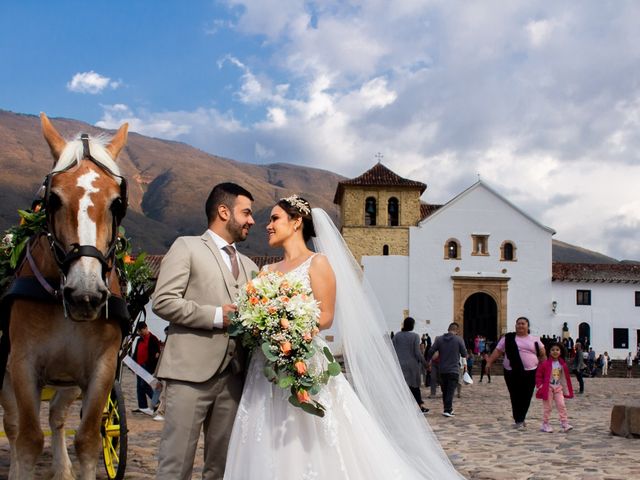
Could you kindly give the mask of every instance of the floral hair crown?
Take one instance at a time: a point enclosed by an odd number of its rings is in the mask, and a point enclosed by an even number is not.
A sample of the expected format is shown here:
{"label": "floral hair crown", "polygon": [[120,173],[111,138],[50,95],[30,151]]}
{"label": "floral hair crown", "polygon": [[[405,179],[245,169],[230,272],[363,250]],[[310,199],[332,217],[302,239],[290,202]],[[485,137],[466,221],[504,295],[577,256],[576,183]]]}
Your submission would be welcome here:
{"label": "floral hair crown", "polygon": [[310,207],[307,201],[294,194],[288,197],[280,199],[284,201],[302,213],[309,215],[311,211]]}

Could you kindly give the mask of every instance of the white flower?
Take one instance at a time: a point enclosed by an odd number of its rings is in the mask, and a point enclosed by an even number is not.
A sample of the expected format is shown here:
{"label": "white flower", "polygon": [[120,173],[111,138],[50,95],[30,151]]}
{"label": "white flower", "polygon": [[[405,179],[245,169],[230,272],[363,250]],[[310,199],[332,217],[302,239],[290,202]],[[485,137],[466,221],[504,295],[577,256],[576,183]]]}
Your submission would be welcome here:
{"label": "white flower", "polygon": [[5,235],[2,240],[2,245],[6,247],[12,247],[13,245],[14,235],[10,233],[9,233]]}

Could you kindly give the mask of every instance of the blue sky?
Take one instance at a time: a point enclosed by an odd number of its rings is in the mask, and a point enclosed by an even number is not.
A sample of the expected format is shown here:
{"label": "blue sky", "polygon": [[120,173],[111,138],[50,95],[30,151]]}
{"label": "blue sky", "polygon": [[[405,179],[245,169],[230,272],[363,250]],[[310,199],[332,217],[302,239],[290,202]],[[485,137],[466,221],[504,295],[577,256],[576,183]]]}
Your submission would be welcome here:
{"label": "blue sky", "polygon": [[285,162],[324,168],[353,178],[373,165],[376,152],[384,154],[383,163],[398,173],[429,185],[423,200],[442,204],[472,184],[479,175],[515,204],[558,232],[556,238],[622,258],[640,258],[640,97],[640,3],[633,1],[568,1],[445,1],[411,0],[331,1],[258,0],[49,2],[4,0],[0,5],[0,109],[73,118],[111,129],[128,120],[133,132],[182,141],[218,155],[255,163]]}

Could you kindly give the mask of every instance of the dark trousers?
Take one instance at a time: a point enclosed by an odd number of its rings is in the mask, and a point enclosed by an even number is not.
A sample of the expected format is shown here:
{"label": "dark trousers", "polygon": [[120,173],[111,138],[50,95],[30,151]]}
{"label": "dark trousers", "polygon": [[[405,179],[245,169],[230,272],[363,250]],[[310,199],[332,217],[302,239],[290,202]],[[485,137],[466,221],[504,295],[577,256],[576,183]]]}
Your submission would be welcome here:
{"label": "dark trousers", "polygon": [[524,422],[528,411],[535,387],[535,380],[536,370],[526,370],[519,373],[515,373],[505,369],[504,374],[505,381],[509,392],[511,401],[513,418],[516,423]]}
{"label": "dark trousers", "polygon": [[576,370],[575,373],[575,375],[579,385],[579,392],[582,393],[584,392],[584,387],[583,374],[581,370]]}
{"label": "dark trousers", "polygon": [[443,398],[444,412],[453,412],[452,402],[453,404],[453,399],[458,383],[459,373],[440,373],[440,380]]}
{"label": "dark trousers", "polygon": [[423,400],[422,400],[420,387],[415,387],[409,386],[409,388],[415,399],[419,406],[423,404]]}
{"label": "dark trousers", "polygon": [[490,371],[487,371],[486,366],[486,362],[484,359],[481,364],[480,382],[482,382],[483,379],[485,375],[486,374],[489,383],[491,382],[491,378]]}
{"label": "dark trousers", "polygon": [[147,396],[151,399],[154,395],[154,391],[148,383],[144,381],[141,377],[136,376],[136,389],[138,405],[139,408],[148,408]]}

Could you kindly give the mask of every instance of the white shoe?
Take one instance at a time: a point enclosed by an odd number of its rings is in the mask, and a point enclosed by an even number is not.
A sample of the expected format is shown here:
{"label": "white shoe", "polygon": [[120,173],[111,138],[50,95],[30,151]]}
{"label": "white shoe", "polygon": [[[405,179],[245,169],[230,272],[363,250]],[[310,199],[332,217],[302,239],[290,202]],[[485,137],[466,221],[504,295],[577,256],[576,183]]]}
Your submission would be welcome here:
{"label": "white shoe", "polygon": [[141,407],[140,412],[146,414],[150,416],[153,416],[154,414],[154,410],[150,408],[146,407],[148,408],[142,408]]}
{"label": "white shoe", "polygon": [[164,416],[160,414],[158,414],[153,417],[154,422],[155,421],[164,421]]}

